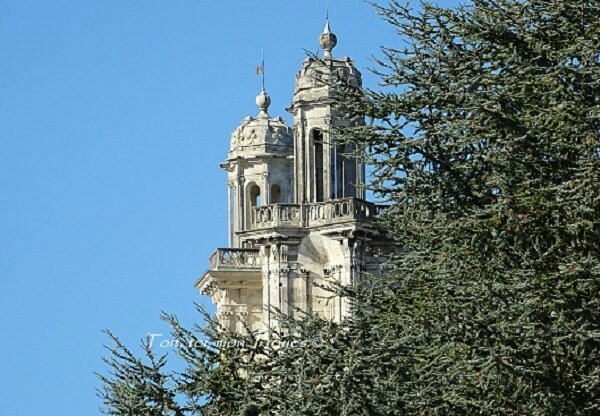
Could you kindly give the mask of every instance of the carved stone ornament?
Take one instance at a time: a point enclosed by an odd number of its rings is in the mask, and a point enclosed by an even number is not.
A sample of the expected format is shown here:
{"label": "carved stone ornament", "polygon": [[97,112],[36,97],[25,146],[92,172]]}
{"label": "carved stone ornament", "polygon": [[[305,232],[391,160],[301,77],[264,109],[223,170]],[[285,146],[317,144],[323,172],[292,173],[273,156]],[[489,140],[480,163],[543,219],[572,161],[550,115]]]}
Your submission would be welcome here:
{"label": "carved stone ornament", "polygon": [[269,247],[267,246],[260,246],[259,253],[259,255],[264,265],[265,263],[266,265],[269,255]]}
{"label": "carved stone ornament", "polygon": [[279,250],[277,245],[273,245],[272,247],[271,245],[271,259],[275,262],[279,261]]}
{"label": "carved stone ornament", "polygon": [[281,245],[280,248],[280,261],[285,262],[287,262],[288,258],[288,246],[286,245]]}

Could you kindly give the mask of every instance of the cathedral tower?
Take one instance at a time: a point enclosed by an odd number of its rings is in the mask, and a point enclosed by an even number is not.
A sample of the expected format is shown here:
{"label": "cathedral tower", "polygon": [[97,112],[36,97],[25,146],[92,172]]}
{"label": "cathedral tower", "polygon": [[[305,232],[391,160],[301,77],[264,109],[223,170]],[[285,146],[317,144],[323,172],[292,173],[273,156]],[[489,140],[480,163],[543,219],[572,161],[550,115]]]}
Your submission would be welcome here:
{"label": "cathedral tower", "polygon": [[293,116],[293,128],[289,128],[281,118],[272,118],[268,113],[270,99],[264,90],[255,98],[260,113],[255,117],[247,117],[232,134],[229,154],[222,166],[228,173],[230,247],[217,249],[210,258],[210,268],[195,284],[202,294],[210,295],[217,306],[217,317],[224,326],[241,332],[245,326],[258,332],[277,325],[272,313],[275,308],[292,316],[299,310],[310,311],[332,320],[339,321],[351,311],[345,301],[318,287],[315,283],[339,282],[345,285],[357,284],[364,272],[377,272],[385,257],[381,254],[395,249],[371,224],[380,207],[363,199],[364,165],[351,156],[353,149],[336,142],[333,132],[335,128],[362,124],[365,120],[347,120],[335,111],[336,93],[335,82],[361,89],[361,75],[350,58],[335,59],[331,54],[338,41],[327,23],[319,39],[323,54],[322,58],[312,57],[305,60],[296,78],[295,90],[289,111]]}

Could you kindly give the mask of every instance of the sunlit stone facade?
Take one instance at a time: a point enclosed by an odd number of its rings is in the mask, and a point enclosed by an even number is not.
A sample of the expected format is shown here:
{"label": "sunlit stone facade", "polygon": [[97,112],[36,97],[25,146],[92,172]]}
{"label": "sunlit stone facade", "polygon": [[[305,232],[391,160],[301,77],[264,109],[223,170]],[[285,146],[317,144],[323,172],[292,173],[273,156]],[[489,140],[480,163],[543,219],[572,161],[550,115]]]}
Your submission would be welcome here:
{"label": "sunlit stone facade", "polygon": [[293,127],[288,127],[282,118],[269,116],[270,98],[264,90],[255,99],[260,113],[255,117],[247,117],[232,134],[227,160],[220,165],[226,171],[229,194],[229,248],[218,248],[210,258],[210,269],[196,282],[201,294],[210,295],[217,308],[217,315],[222,325],[243,332],[244,324],[254,330],[262,331],[269,325],[276,325],[272,309],[276,308],[290,315],[298,314],[298,310],[310,310],[327,318],[338,321],[351,312],[346,302],[314,286],[315,282],[326,283],[335,279],[345,284],[356,284],[365,271],[375,273],[385,259],[381,254],[394,249],[371,224],[381,207],[364,200],[363,184],[366,170],[361,162],[349,156],[353,149],[336,143],[330,132],[332,128],[360,124],[364,120],[349,120],[338,117],[332,107],[335,97],[330,83],[324,81],[342,79],[359,89],[362,84],[361,75],[350,58],[335,59],[331,54],[337,40],[327,24],[320,38],[324,58],[307,58],[296,76],[295,91],[288,111],[293,115]]}

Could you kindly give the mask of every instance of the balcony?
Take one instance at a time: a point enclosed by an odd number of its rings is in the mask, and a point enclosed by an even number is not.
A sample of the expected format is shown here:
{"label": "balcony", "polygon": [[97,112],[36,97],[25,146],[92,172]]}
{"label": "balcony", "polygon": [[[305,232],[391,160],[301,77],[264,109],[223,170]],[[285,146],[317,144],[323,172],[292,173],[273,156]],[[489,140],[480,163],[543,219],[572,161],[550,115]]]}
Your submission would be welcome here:
{"label": "balcony", "polygon": [[349,222],[353,222],[366,223],[374,219],[380,212],[382,207],[367,201],[355,198],[347,198],[315,203],[307,204],[305,218],[307,227],[312,227]]}
{"label": "balcony", "polygon": [[252,212],[252,218],[251,229],[256,230],[274,228],[299,227],[301,219],[300,212],[300,205],[288,204],[274,204],[270,205],[253,207]]}
{"label": "balcony", "polygon": [[302,206],[293,204],[276,204],[253,207],[252,212],[251,230],[257,230],[279,228],[285,228],[318,227],[352,222],[367,223],[371,221],[386,207],[355,198],[345,198],[315,203],[310,203]]}
{"label": "balcony", "polygon": [[216,271],[241,270],[253,271],[261,269],[261,260],[259,254],[259,249],[245,248],[219,248],[210,256],[210,266],[211,270]]}
{"label": "balcony", "polygon": [[259,255],[259,249],[237,248],[219,248],[210,256],[210,270],[206,271],[197,281],[195,286],[203,294],[208,294],[212,296],[214,303],[220,303],[224,292],[231,289],[242,289],[261,290],[262,286],[262,282],[261,278],[262,274],[261,259]]}

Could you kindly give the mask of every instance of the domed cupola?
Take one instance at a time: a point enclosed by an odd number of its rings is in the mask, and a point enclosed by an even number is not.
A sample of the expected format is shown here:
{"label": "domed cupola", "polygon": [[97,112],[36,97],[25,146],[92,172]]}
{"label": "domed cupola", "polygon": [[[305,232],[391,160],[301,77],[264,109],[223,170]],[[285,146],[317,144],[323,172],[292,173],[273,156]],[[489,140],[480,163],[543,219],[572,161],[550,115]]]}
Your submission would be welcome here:
{"label": "domed cupola", "polygon": [[230,241],[230,247],[241,247],[245,245],[243,233],[252,230],[256,211],[260,206],[272,204],[292,203],[294,199],[293,180],[293,132],[281,117],[271,117],[268,112],[271,101],[270,97],[263,89],[255,101],[259,111],[257,117],[246,117],[240,126],[233,131],[227,160],[220,166],[228,172]]}
{"label": "domed cupola", "polygon": [[232,132],[230,146],[229,159],[239,158],[258,157],[262,155],[289,155],[293,153],[293,136],[291,128],[287,126],[284,120],[280,117],[271,118],[267,112],[271,102],[270,96],[263,90],[256,98],[255,102],[259,110],[259,114],[255,117],[247,117],[243,120],[241,125]]}
{"label": "domed cupola", "polygon": [[336,35],[332,32],[328,21],[322,33],[319,38],[319,42],[323,52],[323,58],[319,59],[312,57],[307,58],[304,62],[301,69],[296,76],[296,87],[293,100],[293,107],[309,101],[334,99],[334,88],[331,86],[337,82],[343,82],[357,88],[362,86],[362,80],[360,71],[355,68],[353,60],[348,57],[337,59],[333,57],[332,52],[336,45],[338,40]]}

